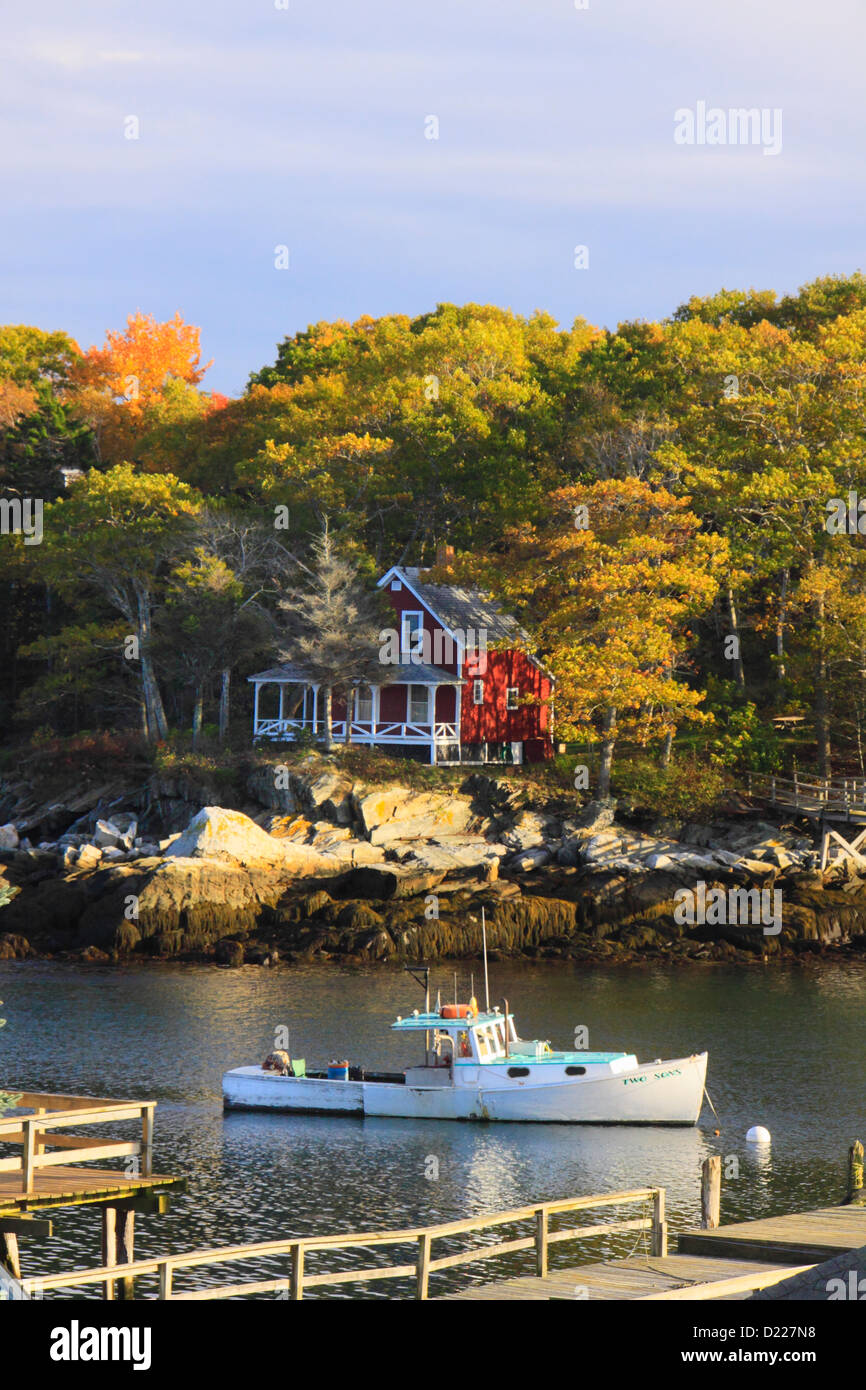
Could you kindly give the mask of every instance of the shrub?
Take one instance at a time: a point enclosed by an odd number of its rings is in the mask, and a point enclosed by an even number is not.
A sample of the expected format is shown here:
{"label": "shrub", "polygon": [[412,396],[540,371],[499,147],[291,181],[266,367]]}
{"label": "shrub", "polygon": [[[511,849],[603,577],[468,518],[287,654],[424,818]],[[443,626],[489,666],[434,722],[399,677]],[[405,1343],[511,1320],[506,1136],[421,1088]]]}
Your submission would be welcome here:
{"label": "shrub", "polygon": [[711,816],[726,794],[726,781],[720,769],[694,760],[674,763],[663,769],[647,757],[614,767],[612,782],[613,794],[636,810],[645,811],[661,816],[696,819]]}

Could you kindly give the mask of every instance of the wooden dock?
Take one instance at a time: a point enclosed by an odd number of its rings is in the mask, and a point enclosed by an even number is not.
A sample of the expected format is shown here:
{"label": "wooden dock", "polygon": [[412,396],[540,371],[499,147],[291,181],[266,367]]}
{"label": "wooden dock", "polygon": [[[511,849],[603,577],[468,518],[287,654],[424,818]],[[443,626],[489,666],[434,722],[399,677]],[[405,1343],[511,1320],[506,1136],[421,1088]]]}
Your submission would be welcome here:
{"label": "wooden dock", "polygon": [[186,1179],[178,1176],[153,1174],[133,1176],[119,1171],[56,1165],[50,1171],[38,1173],[34,1178],[30,1192],[25,1192],[20,1175],[15,1173],[0,1173],[0,1219],[26,1212],[131,1199],[158,1188],[179,1187],[185,1185]]}
{"label": "wooden dock", "polygon": [[[18,1237],[45,1239],[52,1235],[52,1222],[43,1216],[47,1211],[90,1205],[102,1207],[102,1262],[106,1270],[133,1260],[135,1212],[159,1214],[168,1209],[168,1188],[184,1189],[187,1181],[183,1176],[154,1174],[151,1168],[155,1101],[128,1101],[23,1091],[17,1098],[15,1110],[0,1119],[0,1143],[21,1150],[16,1156],[0,1157],[0,1259],[12,1281],[21,1281]],[[69,1133],[69,1127],[110,1126],[131,1121],[141,1126],[139,1139]],[[94,1161],[124,1159],[124,1170],[88,1166]],[[107,1276],[103,1282],[105,1298],[114,1298],[115,1281]],[[133,1296],[130,1282],[121,1289],[124,1296]]]}
{"label": "wooden dock", "polygon": [[586,1299],[744,1299],[759,1288],[767,1288],[834,1257],[866,1247],[866,1205],[822,1209],[685,1232],[677,1235],[677,1253],[660,1259],[644,1255],[561,1269],[542,1278],[529,1276],[476,1286],[445,1296],[450,1300],[513,1301],[573,1298]]}
{"label": "wooden dock", "polygon": [[740,1259],[712,1258],[676,1254],[661,1258],[634,1256],[619,1260],[609,1260],[556,1271],[543,1278],[531,1275],[468,1288],[445,1296],[442,1301],[478,1301],[615,1300],[667,1299],[675,1297],[744,1299],[757,1287],[766,1287],[791,1275],[791,1268],[780,1270],[777,1265]]}
{"label": "wooden dock", "polygon": [[866,1246],[866,1206],[841,1206],[720,1226],[714,1229],[691,1230],[680,1233],[677,1239],[678,1250],[684,1254],[715,1258],[766,1260],[788,1265],[798,1265],[820,1263],[833,1257]]}

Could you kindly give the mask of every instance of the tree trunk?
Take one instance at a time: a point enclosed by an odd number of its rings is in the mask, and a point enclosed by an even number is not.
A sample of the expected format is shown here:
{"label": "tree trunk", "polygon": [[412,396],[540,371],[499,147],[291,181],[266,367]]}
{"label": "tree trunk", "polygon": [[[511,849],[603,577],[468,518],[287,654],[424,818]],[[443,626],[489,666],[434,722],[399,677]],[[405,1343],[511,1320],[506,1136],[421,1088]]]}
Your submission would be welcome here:
{"label": "tree trunk", "polygon": [[732,586],[728,584],[726,592],[730,632],[737,639],[736,648],[736,680],[741,689],[745,690],[745,680],[738,624],[738,618],[734,594]]}
{"label": "tree trunk", "polygon": [[831,753],[828,678],[825,639],[825,607],[823,595],[819,595],[814,602],[818,645],[818,658],[815,685],[815,729],[819,761],[822,777],[827,778],[831,777]]}
{"label": "tree trunk", "polygon": [[669,766],[671,755],[673,738],[674,736],[673,731],[668,731],[664,740],[659,760],[659,764],[661,768],[665,769]]}
{"label": "tree trunk", "polygon": [[203,694],[200,685],[195,692],[195,700],[193,712],[192,731],[192,744],[193,750],[197,748],[202,726],[203,708]]}
{"label": "tree trunk", "polygon": [[139,656],[142,686],[147,713],[148,735],[151,740],[165,740],[168,736],[168,727],[161,695],[149,651],[151,620],[149,595],[143,588],[137,591]]}
{"label": "tree trunk", "polygon": [[602,798],[609,797],[613,756],[616,738],[616,707],[610,706],[606,711],[604,716],[600,763],[597,785],[597,797]]}
{"label": "tree trunk", "polygon": [[344,745],[348,746],[352,743],[351,730],[355,691],[352,687],[348,687],[346,691],[345,697],[346,719],[344,741]]}
{"label": "tree trunk", "polygon": [[785,683],[786,678],[785,649],[785,631],[787,616],[788,596],[790,572],[787,566],[783,572],[776,629],[777,677],[780,685]]}
{"label": "tree trunk", "polygon": [[332,704],[332,690],[330,686],[324,686],[322,689],[324,700],[324,724],[325,746],[327,751],[331,750],[333,746],[333,727]]}
{"label": "tree trunk", "polygon": [[219,705],[219,742],[225,742],[228,733],[230,706],[230,692],[231,668],[223,668],[221,675],[220,698]]}

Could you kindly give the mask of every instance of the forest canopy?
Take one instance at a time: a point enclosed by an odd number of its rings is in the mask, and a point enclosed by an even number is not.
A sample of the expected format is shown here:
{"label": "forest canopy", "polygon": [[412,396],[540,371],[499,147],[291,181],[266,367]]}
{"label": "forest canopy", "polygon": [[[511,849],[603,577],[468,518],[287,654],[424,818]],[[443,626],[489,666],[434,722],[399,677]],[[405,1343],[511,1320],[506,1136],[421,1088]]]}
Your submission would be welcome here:
{"label": "forest canopy", "polygon": [[[443,544],[454,549],[438,578],[484,583],[522,620],[557,678],[557,731],[562,739],[625,737],[666,757],[679,736],[712,756],[768,765],[773,715],[800,716],[813,741],[813,763],[826,776],[834,759],[852,759],[861,770],[866,662],[866,406],[866,276],[823,276],[793,294],[738,289],[690,299],[662,322],[628,321],[609,331],[579,320],[565,330],[543,311],[526,318],[495,306],[442,304],[428,314],[318,323],[284,339],[236,400],[209,391],[199,332],[178,315],[163,324],[140,312],[85,352],[65,332],[0,326],[0,568],[4,590],[0,714],[7,741],[101,729],[140,729],[151,741],[210,719],[227,736],[232,688],[238,727],[249,729],[243,678],[281,651],[280,612],[303,590],[323,529],[363,586],[394,563],[434,567]],[[27,500],[43,507],[41,544],[25,545],[15,507]]]}

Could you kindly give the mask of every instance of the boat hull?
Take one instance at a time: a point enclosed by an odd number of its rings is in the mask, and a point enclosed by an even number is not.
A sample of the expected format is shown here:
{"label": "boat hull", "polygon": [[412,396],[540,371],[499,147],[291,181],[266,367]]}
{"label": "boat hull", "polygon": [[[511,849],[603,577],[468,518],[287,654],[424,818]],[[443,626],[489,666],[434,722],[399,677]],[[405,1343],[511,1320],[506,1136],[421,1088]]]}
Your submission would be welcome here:
{"label": "boat hull", "polygon": [[461,1068],[458,1084],[416,1085],[377,1081],[348,1081],[285,1077],[253,1067],[236,1068],[223,1077],[224,1103],[227,1109],[274,1110],[288,1113],[331,1114],[424,1119],[461,1119],[497,1122],[695,1126],[701,1110],[707,1065],[706,1052],[691,1057],[637,1066],[620,1072],[562,1080],[558,1069],[535,1068],[527,1081],[509,1080],[501,1067]]}

